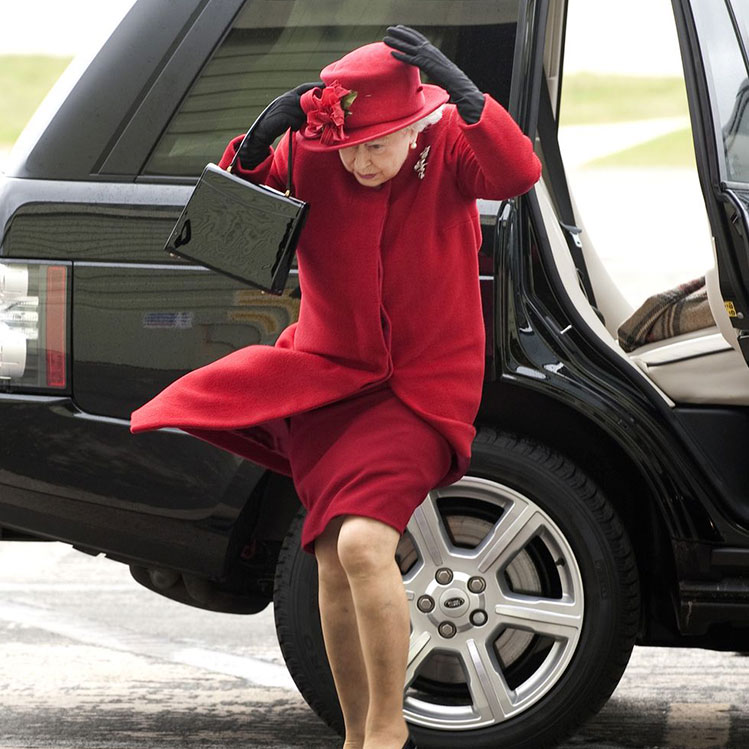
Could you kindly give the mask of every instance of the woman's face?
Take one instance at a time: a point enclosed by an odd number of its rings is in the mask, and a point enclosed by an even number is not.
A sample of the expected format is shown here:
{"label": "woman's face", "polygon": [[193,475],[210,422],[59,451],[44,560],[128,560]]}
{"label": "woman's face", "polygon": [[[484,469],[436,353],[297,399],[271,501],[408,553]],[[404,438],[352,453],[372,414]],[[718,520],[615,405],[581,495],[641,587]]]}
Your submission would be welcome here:
{"label": "woman's face", "polygon": [[359,184],[369,187],[378,187],[396,175],[406,160],[409,151],[410,143],[415,142],[416,134],[411,126],[393,133],[355,146],[342,148],[337,151],[346,170],[353,174]]}

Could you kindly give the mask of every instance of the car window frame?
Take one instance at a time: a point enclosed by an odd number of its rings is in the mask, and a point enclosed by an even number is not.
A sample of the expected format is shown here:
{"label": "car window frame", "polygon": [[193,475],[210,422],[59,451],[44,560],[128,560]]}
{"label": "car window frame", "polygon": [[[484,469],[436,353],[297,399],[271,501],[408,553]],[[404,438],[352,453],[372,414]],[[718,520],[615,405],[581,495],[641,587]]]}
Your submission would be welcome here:
{"label": "car window frame", "polygon": [[[749,183],[728,181],[721,128],[709,58],[704,46],[705,38],[700,36],[693,8],[698,0],[672,0],[683,63],[698,174],[713,236],[720,291],[733,327],[737,330],[737,341],[745,359],[749,365],[749,246],[746,236],[749,231],[749,214],[740,193],[749,192]],[[737,42],[745,35],[738,33],[732,17],[731,22]],[[731,2],[724,2],[724,7],[729,8]]]}
{"label": "car window frame", "polygon": [[195,184],[199,175],[188,177],[165,175],[141,175],[142,170],[152,151],[172,117],[189,91],[194,80],[217,47],[228,33],[236,16],[245,0],[203,0],[195,9],[185,26],[185,33],[174,39],[165,54],[166,60],[161,68],[155,69],[142,94],[134,104],[132,115],[122,126],[121,131],[113,135],[114,143],[96,171],[101,176],[116,176],[129,175],[135,182],[181,184]]}

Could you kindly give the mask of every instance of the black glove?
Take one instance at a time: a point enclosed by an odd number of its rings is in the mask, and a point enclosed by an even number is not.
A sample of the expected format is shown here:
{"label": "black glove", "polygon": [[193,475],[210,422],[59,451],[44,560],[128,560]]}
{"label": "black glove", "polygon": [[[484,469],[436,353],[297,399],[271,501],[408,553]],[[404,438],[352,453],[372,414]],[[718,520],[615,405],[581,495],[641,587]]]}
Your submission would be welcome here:
{"label": "black glove", "polygon": [[383,38],[384,43],[398,51],[390,53],[398,60],[416,66],[426,73],[433,83],[447,90],[456,106],[463,120],[470,125],[479,120],[484,107],[484,96],[466,74],[419,32],[409,27],[400,25],[387,27],[388,35]]}
{"label": "black glove", "polygon": [[306,116],[300,105],[300,98],[303,93],[315,87],[325,87],[323,82],[302,84],[278,97],[269,107],[255,127],[251,135],[242,142],[238,152],[238,159],[243,169],[253,169],[267,157],[270,145],[288,129],[299,130],[306,121]]}

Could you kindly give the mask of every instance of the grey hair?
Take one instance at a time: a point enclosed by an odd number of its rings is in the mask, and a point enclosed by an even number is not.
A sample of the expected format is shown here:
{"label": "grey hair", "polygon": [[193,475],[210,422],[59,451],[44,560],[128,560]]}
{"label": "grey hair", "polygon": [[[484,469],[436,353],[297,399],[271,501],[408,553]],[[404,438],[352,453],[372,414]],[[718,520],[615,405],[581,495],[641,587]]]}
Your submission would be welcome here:
{"label": "grey hair", "polygon": [[434,124],[440,120],[443,114],[445,105],[443,104],[437,109],[414,123],[410,126],[414,129],[415,133],[419,133],[429,126]]}

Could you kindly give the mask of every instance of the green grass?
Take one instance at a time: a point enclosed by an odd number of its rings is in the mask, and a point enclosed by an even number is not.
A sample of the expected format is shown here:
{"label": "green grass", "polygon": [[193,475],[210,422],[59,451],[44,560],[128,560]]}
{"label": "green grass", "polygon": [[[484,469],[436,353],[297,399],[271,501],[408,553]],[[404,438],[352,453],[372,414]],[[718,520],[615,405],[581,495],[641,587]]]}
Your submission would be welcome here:
{"label": "green grass", "polygon": [[1,55],[0,60],[0,148],[10,148],[39,104],[69,63],[71,58],[56,57],[37,55]]}
{"label": "green grass", "polygon": [[689,111],[683,79],[676,77],[654,77],[622,76],[579,73],[564,76],[560,114],[560,125],[596,124],[686,115]]}
{"label": "green grass", "polygon": [[655,138],[651,140],[612,154],[600,158],[587,163],[585,167],[687,167],[696,168],[691,128],[684,128]]}

